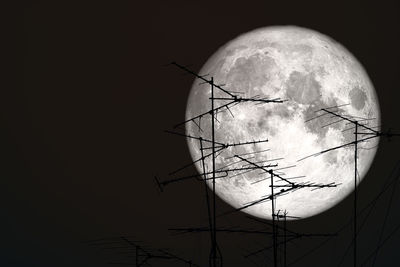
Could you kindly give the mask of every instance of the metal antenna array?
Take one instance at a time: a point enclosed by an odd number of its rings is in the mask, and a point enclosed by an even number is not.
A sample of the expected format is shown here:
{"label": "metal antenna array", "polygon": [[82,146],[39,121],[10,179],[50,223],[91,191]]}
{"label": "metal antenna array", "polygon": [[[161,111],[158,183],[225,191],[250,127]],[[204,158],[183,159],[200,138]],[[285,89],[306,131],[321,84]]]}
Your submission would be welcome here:
{"label": "metal antenna array", "polygon": [[185,259],[172,253],[162,249],[153,249],[141,244],[141,242],[132,240],[132,237],[124,236],[119,236],[121,237],[116,237],[99,239],[95,240],[87,241],[88,244],[99,249],[113,251],[117,251],[119,255],[125,256],[126,260],[131,260],[133,255],[135,262],[125,261],[113,261],[108,264],[115,265],[129,265],[138,267],[148,265],[150,261],[158,259],[159,260],[165,260],[179,262],[189,267],[200,267],[199,265],[195,264],[190,260]]}
{"label": "metal antenna array", "polygon": [[[275,216],[278,223],[280,219],[283,219],[283,226],[279,226],[278,224],[271,223],[263,221],[250,217],[249,218],[257,222],[268,225],[275,228],[273,235],[275,235],[275,241],[271,246],[267,246],[256,250],[245,255],[244,257],[247,258],[255,256],[265,251],[272,249],[274,250],[274,267],[278,262],[278,255],[277,254],[279,245],[283,245],[283,253],[282,266],[287,266],[287,244],[300,238],[307,237],[328,237],[333,238],[331,237],[337,236],[337,233],[328,234],[322,233],[314,234],[316,233],[299,233],[294,231],[287,228],[287,218],[291,218],[300,219],[300,217],[290,216],[286,215],[289,213],[285,210],[282,214],[279,209]],[[282,241],[277,240],[281,237]],[[279,232],[283,232],[282,234]]]}
{"label": "metal antenna array", "polygon": [[[220,178],[227,177],[231,172],[250,171],[256,169],[256,167],[248,167],[228,169],[224,169],[216,170],[215,158],[225,149],[229,147],[252,145],[259,143],[267,142],[268,140],[249,141],[227,144],[215,141],[215,129],[216,113],[226,109],[233,115],[229,107],[246,102],[254,102],[259,104],[272,103],[280,103],[285,102],[278,98],[272,99],[256,97],[248,98],[239,96],[233,92],[227,90],[221,85],[217,85],[214,81],[213,77],[206,79],[206,75],[199,75],[186,67],[175,62],[173,62],[167,65],[173,65],[203,81],[203,83],[210,85],[211,91],[210,99],[212,108],[208,111],[198,115],[174,126],[176,128],[187,123],[192,122],[196,124],[201,131],[200,122],[203,116],[211,115],[211,140],[198,136],[193,136],[169,131],[169,133],[176,134],[188,138],[198,140],[200,144],[201,157],[189,164],[170,173],[170,175],[175,174],[184,169],[201,161],[203,169],[203,173],[161,181],[156,176],[156,181],[160,189],[169,184],[187,179],[203,177],[199,179],[204,181],[205,185],[207,203],[209,219],[209,229],[211,229],[211,250],[209,258],[209,266],[214,267],[222,266],[222,256],[217,243],[216,203],[215,180]],[[208,195],[206,183],[207,179],[212,181],[212,205],[210,205]],[[206,171],[205,166],[205,159],[211,157],[212,167],[212,171]],[[227,97],[215,97],[215,88],[224,93]],[[215,100],[227,101],[227,103],[219,106],[215,106]],[[205,142],[212,146],[204,147]],[[263,167],[271,167],[274,165],[267,165]],[[212,150],[208,154],[206,150]],[[196,122],[198,119],[199,123]]]}
{"label": "metal antenna array", "polygon": [[[274,253],[274,266],[278,265],[278,246],[283,244],[283,258],[282,262],[283,266],[287,266],[287,248],[286,244],[300,238],[309,237],[333,237],[337,235],[336,233],[331,234],[327,234],[303,233],[299,233],[288,229],[286,223],[286,218],[294,218],[299,219],[299,217],[292,216],[288,216],[287,210],[281,213],[279,209],[275,215],[276,219],[278,223],[283,218],[283,226],[279,226],[279,224],[275,222],[271,223],[253,218],[254,217],[247,217],[260,223],[269,225],[272,229],[272,231],[267,231],[263,229],[247,229],[227,227],[225,228],[217,228],[216,231],[218,232],[232,234],[261,235],[271,237],[273,240],[273,245],[264,247],[248,253],[244,255],[244,258],[248,259],[259,254],[268,250],[273,249]],[[208,227],[191,227],[187,228],[172,228],[168,229],[168,230],[182,234],[189,233],[196,233],[209,232],[212,230]]]}
{"label": "metal antenna array", "polygon": [[350,104],[343,104],[345,105],[340,105],[321,109],[316,111],[316,113],[322,113],[306,121],[307,122],[327,115],[331,115],[331,118],[335,118],[336,120],[321,127],[324,127],[342,122],[352,125],[352,127],[346,129],[343,131],[354,130],[354,141],[324,150],[305,157],[298,161],[301,161],[311,157],[317,156],[342,148],[354,145],[354,191],[353,208],[354,212],[353,229],[353,263],[354,267],[357,267],[357,186],[358,168],[357,170],[358,162],[358,150],[359,148],[358,143],[367,142],[373,139],[381,136],[386,137],[389,139],[395,136],[400,136],[400,133],[392,133],[390,129],[386,132],[382,132],[375,129],[380,127],[378,126],[369,127],[367,122],[374,119],[368,118],[363,118],[339,113],[340,109],[339,108]]}
{"label": "metal antenna array", "polygon": [[[261,170],[270,176],[270,189],[271,193],[261,198],[251,202],[233,211],[240,211],[248,208],[252,206],[266,202],[271,200],[272,220],[272,235],[273,245],[274,267],[277,267],[278,261],[278,230],[276,220],[283,217],[286,225],[286,218],[290,217],[292,216],[287,216],[287,212],[285,211],[284,215],[279,214],[279,210],[276,214],[275,212],[276,206],[276,198],[287,194],[294,191],[298,190],[302,188],[312,188],[312,190],[320,189],[325,188],[335,187],[339,185],[333,182],[326,184],[321,184],[309,182],[303,182],[299,183],[293,182],[279,174],[277,174],[276,170],[263,166],[262,166],[243,157],[235,154],[235,157]],[[280,181],[284,182],[284,184],[274,184],[274,178],[276,178]],[[263,178],[253,183],[257,183],[269,179],[267,178]],[[274,192],[274,188],[281,188],[278,193]],[[285,238],[283,242],[285,245],[287,241]],[[263,249],[254,254],[266,250]],[[305,176],[295,177],[296,178],[300,178]],[[295,166],[290,166],[286,168],[294,167]],[[296,237],[300,237],[297,234]],[[294,218],[299,218],[297,217],[291,217]]]}
{"label": "metal antenna array", "polygon": [[[305,176],[287,178],[283,177],[279,170],[290,168],[295,166],[282,167],[278,169],[276,164],[266,162],[280,160],[281,158],[259,162],[253,162],[249,160],[252,154],[261,153],[266,151],[256,151],[240,155],[233,155],[231,158],[238,160],[221,168],[216,169],[215,159],[220,154],[228,147],[233,147],[251,145],[268,142],[268,139],[253,141],[246,141],[235,143],[223,143],[215,140],[215,129],[216,113],[222,111],[229,111],[233,117],[230,107],[245,102],[255,102],[256,104],[275,103],[282,103],[285,101],[278,98],[270,99],[257,96],[249,98],[242,97],[230,91],[215,83],[213,77],[206,79],[206,75],[199,75],[186,67],[174,62],[167,65],[173,65],[201,80],[205,84],[209,84],[211,88],[211,94],[209,98],[211,102],[211,109],[195,116],[175,125],[174,128],[178,127],[191,122],[195,124],[202,131],[200,123],[202,118],[211,114],[211,140],[200,136],[195,136],[174,131],[165,131],[168,133],[199,141],[201,157],[182,167],[174,171],[169,173],[169,175],[174,175],[187,168],[197,163],[201,163],[203,173],[199,173],[166,179],[162,181],[155,177],[159,190],[163,191],[164,186],[185,180],[194,179],[204,182],[207,204],[209,220],[209,226],[198,228],[176,228],[170,230],[192,232],[210,232],[211,242],[211,250],[209,258],[209,267],[216,267],[222,266],[222,256],[217,243],[217,232],[238,232],[272,234],[274,253],[274,266],[277,266],[278,237],[279,237],[276,220],[283,217],[285,221],[288,216],[286,212],[284,216],[275,212],[276,204],[276,198],[302,188],[312,188],[312,190],[338,186],[334,182],[327,184],[318,184],[310,182],[295,183],[288,179],[300,178]],[[261,175],[269,175],[271,182],[270,188],[271,194],[246,204],[242,207],[229,212],[228,213],[239,211],[264,202],[271,200],[272,210],[272,233],[239,229],[227,229],[217,228],[216,218],[218,217],[216,213],[216,200],[215,183],[216,179],[229,178],[256,170],[262,170]],[[212,181],[212,210],[209,200],[206,181]],[[212,171],[207,171],[205,167],[205,160],[211,158],[212,166]],[[216,97],[214,91],[216,87],[227,96],[225,97]],[[228,103],[215,107],[215,100],[226,101]],[[239,167],[228,167],[243,162],[247,164]],[[285,184],[274,184],[274,179],[277,179]],[[253,183],[260,182],[269,178],[263,178]],[[280,188],[279,192],[274,192],[274,188]],[[305,236],[296,233],[296,237]]]}

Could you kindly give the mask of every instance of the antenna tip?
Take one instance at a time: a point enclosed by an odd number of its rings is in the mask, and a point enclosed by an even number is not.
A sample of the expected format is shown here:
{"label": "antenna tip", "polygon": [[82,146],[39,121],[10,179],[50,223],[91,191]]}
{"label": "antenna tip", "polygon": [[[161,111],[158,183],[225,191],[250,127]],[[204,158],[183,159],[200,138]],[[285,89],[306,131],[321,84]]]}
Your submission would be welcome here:
{"label": "antenna tip", "polygon": [[158,176],[154,176],[154,178],[156,182],[156,184],[157,184],[160,191],[161,192],[163,192],[163,188],[162,185],[157,177]]}
{"label": "antenna tip", "polygon": [[166,67],[170,65],[175,64],[175,62],[171,62],[163,65],[161,66]]}

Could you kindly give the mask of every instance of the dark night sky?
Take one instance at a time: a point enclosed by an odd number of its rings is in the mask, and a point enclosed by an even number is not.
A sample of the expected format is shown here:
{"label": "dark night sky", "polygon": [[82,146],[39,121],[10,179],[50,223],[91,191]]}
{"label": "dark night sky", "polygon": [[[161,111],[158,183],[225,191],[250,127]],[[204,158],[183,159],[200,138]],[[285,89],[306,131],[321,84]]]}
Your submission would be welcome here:
{"label": "dark night sky", "polygon": [[[184,140],[162,132],[183,119],[187,96],[193,79],[172,68],[161,67],[172,60],[191,65],[196,72],[216,49],[241,33],[263,26],[291,24],[310,28],[329,35],[349,49],[365,67],[377,90],[384,128],[400,128],[398,116],[400,112],[398,79],[400,52],[399,18],[400,7],[397,1],[376,1],[371,4],[360,1],[209,1],[102,1],[88,2],[54,1],[25,3],[17,41],[19,75],[15,82],[16,90],[2,89],[1,106],[1,196],[1,266],[107,266],[109,254],[84,244],[86,240],[123,235],[132,235],[155,248],[168,248],[175,253],[204,264],[208,251],[208,234],[172,236],[168,227],[206,226],[206,212],[202,186],[195,182],[180,183],[167,188],[166,192],[159,194],[153,180],[155,174],[163,175],[191,160]],[[389,142],[382,140],[375,161],[360,188],[360,208],[376,195],[399,157],[400,139]],[[292,229],[304,232],[334,232],[351,217],[352,201],[350,197],[324,214],[289,224]],[[253,266],[240,256],[246,249],[251,251],[270,243],[266,236],[221,235],[220,242],[226,266]],[[320,266],[328,263],[337,264],[351,237],[351,231],[347,230],[325,246],[298,262],[293,266]],[[377,236],[388,204],[380,201],[362,230],[359,245],[361,262],[376,245]],[[377,266],[398,266],[399,233],[387,242],[379,255]],[[302,239],[289,246],[289,262],[294,261],[324,239]],[[264,227],[240,214],[221,219],[220,224],[249,228]],[[398,192],[394,199],[385,234],[400,222]],[[177,264],[154,261],[152,266],[178,266]],[[228,205],[218,201],[219,210],[229,210]],[[342,266],[351,266],[351,252]]]}

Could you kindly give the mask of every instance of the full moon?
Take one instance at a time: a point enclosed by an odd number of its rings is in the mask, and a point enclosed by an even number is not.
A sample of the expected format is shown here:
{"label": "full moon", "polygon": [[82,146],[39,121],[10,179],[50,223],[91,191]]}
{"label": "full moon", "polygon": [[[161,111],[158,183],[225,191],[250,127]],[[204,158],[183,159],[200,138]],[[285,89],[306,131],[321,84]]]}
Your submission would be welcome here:
{"label": "full moon", "polygon": [[[303,188],[276,198],[276,210],[286,211],[289,216],[304,218],[316,215],[332,207],[349,195],[354,189],[354,146],[351,145],[302,160],[306,156],[334,147],[354,141],[354,126],[345,121],[340,121],[331,115],[323,115],[317,111],[323,108],[337,107],[330,110],[350,117],[378,130],[380,123],[380,111],[376,93],[372,83],[363,67],[345,47],[329,37],[316,31],[294,26],[277,26],[257,29],[239,36],[221,47],[212,55],[201,69],[200,74],[212,76],[215,84],[223,84],[223,88],[241,97],[255,97],[271,99],[279,98],[286,101],[282,103],[271,103],[259,104],[252,102],[239,103],[227,109],[218,110],[215,121],[215,142],[229,144],[269,139],[268,142],[229,147],[216,154],[216,170],[249,167],[248,163],[237,159],[233,155],[242,155],[250,161],[261,165],[277,163],[276,172],[296,183],[316,183],[320,184],[337,183],[337,187],[317,189]],[[229,176],[216,175],[216,195],[236,209],[271,194],[269,174],[259,169],[251,169],[246,171],[229,172]],[[211,90],[209,84],[201,84],[197,78],[193,84],[187,101],[186,120],[211,110]],[[358,153],[358,184],[364,178],[374,158],[379,140],[375,138],[368,142],[360,143]],[[198,120],[186,124],[186,134],[211,139],[211,115],[207,114]],[[242,211],[260,218],[271,219],[271,202],[267,201],[245,209]],[[194,160],[201,158],[200,141],[193,139],[187,139],[190,152]],[[229,97],[226,93],[215,88],[215,98]],[[205,161],[205,167],[209,172],[213,165],[209,156]],[[227,100],[218,99],[214,101],[216,107],[226,104]],[[199,172],[203,172],[201,161],[197,161],[196,167]],[[274,184],[284,184],[276,178]]]}

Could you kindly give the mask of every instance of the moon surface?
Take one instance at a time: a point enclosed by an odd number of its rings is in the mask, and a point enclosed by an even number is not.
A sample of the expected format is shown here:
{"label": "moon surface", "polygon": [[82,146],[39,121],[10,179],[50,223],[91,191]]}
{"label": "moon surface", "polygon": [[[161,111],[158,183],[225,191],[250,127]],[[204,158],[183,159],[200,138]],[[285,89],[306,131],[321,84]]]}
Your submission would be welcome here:
{"label": "moon surface", "polygon": [[[215,141],[226,144],[268,139],[268,142],[246,145],[229,147],[216,154],[216,170],[249,167],[248,163],[239,160],[233,155],[242,155],[250,161],[262,165],[277,163],[276,172],[296,183],[317,183],[324,184],[335,182],[337,187],[314,190],[310,188],[303,188],[276,198],[276,210],[287,211],[289,216],[304,218],[316,215],[332,207],[342,200],[354,190],[354,146],[349,146],[299,161],[302,158],[320,151],[354,141],[354,129],[344,121],[338,122],[338,118],[326,115],[307,121],[321,114],[318,110],[329,107],[340,106],[331,110],[341,114],[346,114],[379,131],[380,119],[379,103],[372,83],[363,67],[347,49],[329,37],[313,30],[292,26],[277,26],[257,29],[239,36],[218,49],[209,59],[201,69],[200,74],[210,74],[216,84],[224,84],[223,88],[241,97],[267,97],[271,99],[279,98],[287,101],[283,103],[258,104],[251,102],[245,102],[230,106],[230,110],[222,109],[216,114],[215,127]],[[269,175],[258,168],[254,170],[230,172],[228,177],[219,177],[223,173],[217,174],[216,185],[216,194],[235,209],[271,194]],[[209,84],[200,84],[201,80],[195,79],[187,101],[186,119],[190,119],[211,109],[211,90]],[[359,143],[358,156],[358,184],[364,178],[374,158],[379,140],[375,138],[368,142]],[[186,134],[211,139],[211,115],[207,114],[200,119],[186,124]],[[244,209],[243,212],[262,218],[271,219],[271,202],[267,201]],[[187,139],[188,145],[193,161],[201,158],[199,140]],[[215,87],[215,97],[225,98],[230,96]],[[205,169],[211,172],[212,164],[210,157],[205,160]],[[225,100],[215,100],[215,108],[229,102]],[[200,160],[195,165],[200,173],[204,170]],[[275,177],[274,185],[286,184]],[[203,143],[204,147],[209,147],[211,143]],[[212,150],[205,150],[207,155]]]}

